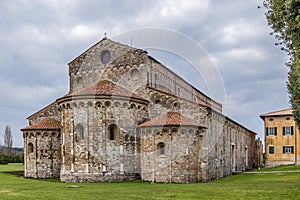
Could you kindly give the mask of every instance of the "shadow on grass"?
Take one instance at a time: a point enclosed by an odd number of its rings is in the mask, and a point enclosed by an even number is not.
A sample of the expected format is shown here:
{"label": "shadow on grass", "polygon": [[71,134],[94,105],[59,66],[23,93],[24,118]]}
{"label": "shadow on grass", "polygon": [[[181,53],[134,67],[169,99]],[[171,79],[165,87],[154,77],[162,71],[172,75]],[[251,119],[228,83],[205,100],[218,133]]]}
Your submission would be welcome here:
{"label": "shadow on grass", "polygon": [[20,171],[7,171],[2,173],[5,173],[10,174],[21,177],[24,177],[24,170]]}

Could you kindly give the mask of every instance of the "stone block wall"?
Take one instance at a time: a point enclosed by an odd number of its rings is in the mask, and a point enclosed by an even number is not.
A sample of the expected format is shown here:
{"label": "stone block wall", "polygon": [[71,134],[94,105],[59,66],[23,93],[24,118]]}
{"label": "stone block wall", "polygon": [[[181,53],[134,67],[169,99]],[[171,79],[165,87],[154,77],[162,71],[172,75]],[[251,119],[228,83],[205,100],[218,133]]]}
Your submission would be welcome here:
{"label": "stone block wall", "polygon": [[154,127],[140,128],[141,140],[141,166],[142,170],[141,174],[142,180],[157,182],[171,182],[186,183],[199,181],[199,167],[198,162],[199,148],[202,142],[202,137],[201,133],[203,130],[196,127],[172,126],[157,128],[159,127]]}
{"label": "stone block wall", "polygon": [[52,178],[60,176],[61,156],[61,137],[60,132],[56,131],[46,131],[42,132],[36,131],[31,131],[27,132],[24,132],[24,146],[25,152],[24,150],[25,177],[42,178]]}
{"label": "stone block wall", "polygon": [[[74,98],[70,101],[66,100],[60,103],[62,109],[63,137],[63,158],[61,174],[61,180],[69,182],[98,182],[122,180],[128,179],[132,179],[137,176],[140,172],[139,142],[139,138],[136,132],[136,128],[138,123],[148,117],[146,106],[148,102],[136,100],[120,98],[109,99],[108,97],[98,97],[95,99],[86,99]],[[81,133],[76,129],[80,125],[82,128]]]}

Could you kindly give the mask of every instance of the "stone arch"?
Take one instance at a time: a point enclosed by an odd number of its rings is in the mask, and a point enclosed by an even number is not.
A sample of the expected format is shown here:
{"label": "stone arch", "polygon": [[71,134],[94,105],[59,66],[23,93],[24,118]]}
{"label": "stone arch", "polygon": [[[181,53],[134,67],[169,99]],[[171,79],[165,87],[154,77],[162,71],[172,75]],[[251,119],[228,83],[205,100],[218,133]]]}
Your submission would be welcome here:
{"label": "stone arch", "polygon": [[136,106],[133,102],[130,106],[131,109],[135,109],[136,107]]}
{"label": "stone arch", "polygon": [[165,155],[165,147],[166,147],[165,143],[161,142],[159,142],[157,146],[158,155]]}
{"label": "stone arch", "polygon": [[158,99],[156,100],[155,100],[154,104],[159,105],[161,105],[161,101]]}
{"label": "stone arch", "polygon": [[93,102],[92,101],[88,101],[87,104],[88,107],[92,107],[93,106]]}
{"label": "stone arch", "polygon": [[129,134],[126,134],[124,139],[125,141],[129,141]]}
{"label": "stone arch", "polygon": [[121,106],[120,102],[114,102],[113,107],[117,108]]}
{"label": "stone arch", "polygon": [[117,140],[118,132],[119,132],[118,130],[118,126],[115,124],[110,124],[107,129],[108,132],[108,136],[109,140],[113,140],[111,141]]}
{"label": "stone arch", "polygon": [[34,147],[32,142],[29,142],[27,146],[27,150],[28,154],[35,152],[34,151]]}
{"label": "stone arch", "polygon": [[189,134],[194,134],[194,130],[193,129],[189,129]]}
{"label": "stone arch", "polygon": [[85,103],[84,102],[80,102],[79,105],[79,107],[85,107]]}
{"label": "stone arch", "polygon": [[160,134],[160,130],[156,129],[154,131],[153,129],[153,134],[157,134],[156,135]]}
{"label": "stone arch", "polygon": [[97,108],[101,108],[102,104],[102,103],[98,101],[98,103],[97,101],[95,105],[96,107]]}
{"label": "stone arch", "polygon": [[104,105],[106,106],[104,107],[110,107],[111,106],[111,102],[109,101],[105,101]]}
{"label": "stone arch", "polygon": [[77,107],[77,103],[76,102],[72,102],[72,107],[75,108]]}
{"label": "stone arch", "polygon": [[128,103],[126,102],[124,102],[122,106],[124,106],[122,107],[127,109],[128,107]]}
{"label": "stone arch", "polygon": [[83,125],[79,124],[75,127],[76,141],[79,142],[79,141],[84,139],[84,129]]}

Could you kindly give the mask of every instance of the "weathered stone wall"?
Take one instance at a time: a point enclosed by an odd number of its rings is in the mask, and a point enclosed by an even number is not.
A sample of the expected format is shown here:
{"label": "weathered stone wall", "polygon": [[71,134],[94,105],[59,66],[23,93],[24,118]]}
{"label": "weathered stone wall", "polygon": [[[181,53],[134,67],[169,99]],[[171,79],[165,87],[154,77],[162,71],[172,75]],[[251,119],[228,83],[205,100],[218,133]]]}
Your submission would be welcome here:
{"label": "weathered stone wall", "polygon": [[[143,97],[145,100],[128,97],[112,96],[66,96],[29,117],[30,125],[47,117],[53,117],[62,123],[61,138],[57,132],[24,132],[26,161],[25,168],[25,177],[57,177],[60,170],[60,177],[62,181],[73,182],[104,182],[128,180],[139,178],[140,173],[143,180],[158,182],[188,182],[205,181],[229,175],[236,171],[242,171],[257,166],[258,149],[255,140],[255,134],[232,120],[222,115],[222,106],[199,91],[161,64],[147,55],[145,51],[117,43],[107,39],[103,39],[78,57],[69,64],[70,92],[83,88],[91,84],[107,79]],[[195,127],[175,126],[137,129],[138,124],[170,111],[177,112],[207,128],[205,130]],[[28,143],[32,144],[32,150],[28,150]]]}
{"label": "weathered stone wall", "polygon": [[[140,174],[139,142],[136,130],[138,123],[149,117],[148,116],[146,107],[148,102],[123,98],[118,98],[110,99],[107,97],[98,97],[95,99],[72,99],[72,102],[68,101],[61,103],[63,124],[63,159],[61,175],[61,180],[71,182],[109,181],[120,179],[121,180],[134,178],[136,174]],[[114,138],[110,139],[110,129],[111,125],[116,127]],[[79,125],[83,127],[83,138],[76,128]]]}
{"label": "weathered stone wall", "polygon": [[51,178],[60,176],[61,151],[61,136],[59,132],[55,131],[46,131],[42,132],[36,131],[30,131],[28,132],[24,132],[24,151],[25,177],[44,178]]}
{"label": "weathered stone wall", "polygon": [[257,167],[256,154],[257,156],[255,138],[255,133],[251,132],[235,122],[228,118],[216,112],[212,112],[208,115],[207,122],[207,133],[205,134],[204,143],[205,144],[202,148],[205,153],[200,156],[200,160],[202,168],[202,180],[204,181],[230,175],[237,171],[243,171]]}
{"label": "weathered stone wall", "polygon": [[[199,179],[199,166],[198,162],[199,148],[202,144],[203,130],[196,127],[174,126],[170,126],[166,127],[154,127],[140,128],[141,140],[141,166],[142,170],[141,174],[142,180],[157,182],[173,182],[182,183],[197,182]],[[159,146],[163,144],[163,149]]]}
{"label": "weathered stone wall", "polygon": [[[71,62],[69,64],[70,88],[71,92],[78,89],[82,88],[93,83],[95,83],[102,79],[107,78],[108,73],[104,73],[106,72],[108,66],[112,65],[113,62],[120,59],[129,52],[135,50],[134,48],[105,39],[102,40],[102,41],[96,44]],[[113,72],[114,73],[118,72],[115,69]]]}
{"label": "weathered stone wall", "polygon": [[55,102],[49,105],[37,112],[33,114],[27,118],[29,121],[29,125],[36,123],[46,118],[53,118],[57,120],[58,121],[60,121],[60,114],[57,103]]}

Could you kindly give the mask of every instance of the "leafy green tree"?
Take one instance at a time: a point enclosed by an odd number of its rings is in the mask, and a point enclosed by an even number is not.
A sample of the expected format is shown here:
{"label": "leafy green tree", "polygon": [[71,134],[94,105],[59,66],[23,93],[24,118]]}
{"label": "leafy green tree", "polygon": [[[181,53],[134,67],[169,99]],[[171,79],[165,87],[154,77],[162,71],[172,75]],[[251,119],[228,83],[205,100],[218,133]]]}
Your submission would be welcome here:
{"label": "leafy green tree", "polygon": [[266,9],[266,16],[269,24],[273,31],[270,35],[275,35],[278,41],[275,45],[280,45],[282,50],[285,50],[288,54],[290,58],[286,64],[290,69],[288,76],[288,80],[287,85],[290,96],[290,102],[294,111],[294,116],[297,123],[300,128],[300,0],[264,0],[264,6]]}

